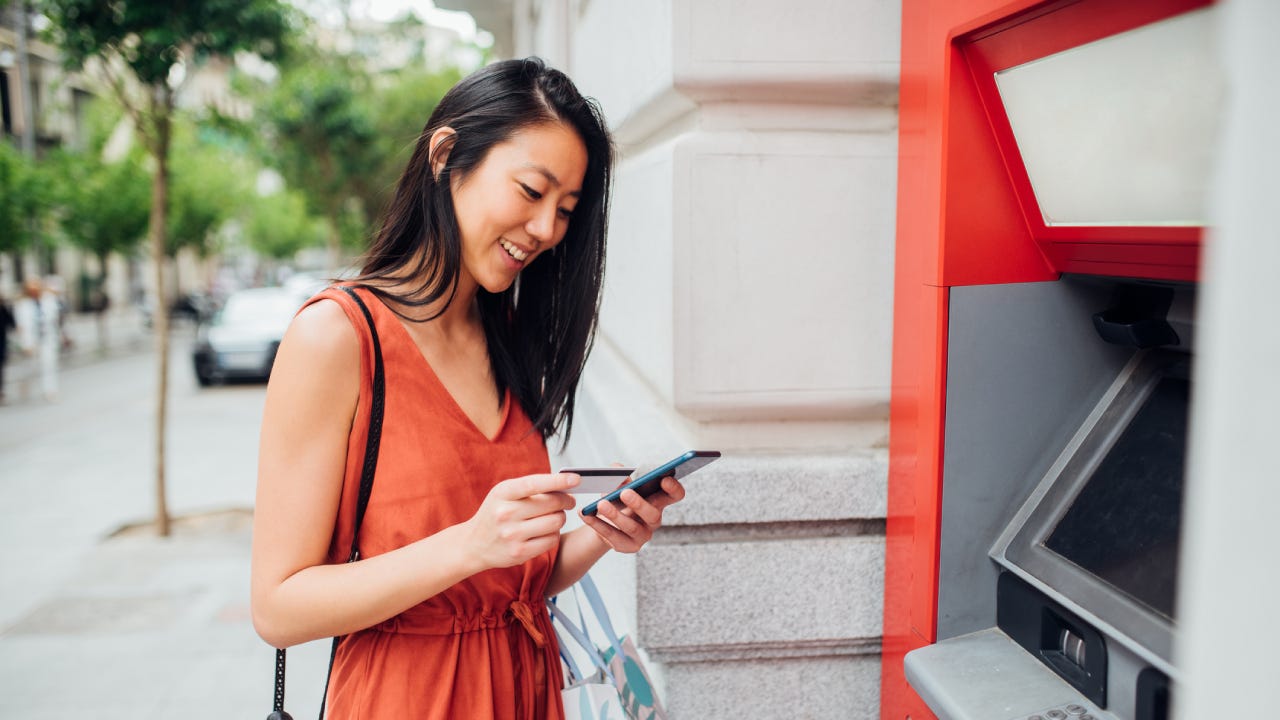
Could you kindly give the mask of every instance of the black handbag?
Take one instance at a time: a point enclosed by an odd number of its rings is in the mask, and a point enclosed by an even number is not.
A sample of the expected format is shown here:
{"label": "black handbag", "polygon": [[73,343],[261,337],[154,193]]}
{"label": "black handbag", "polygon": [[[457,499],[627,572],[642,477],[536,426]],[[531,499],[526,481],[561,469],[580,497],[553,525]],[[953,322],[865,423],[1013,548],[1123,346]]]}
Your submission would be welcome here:
{"label": "black handbag", "polygon": [[[373,394],[370,412],[370,420],[355,518],[351,548],[347,562],[353,562],[359,559],[358,542],[359,532],[371,492],[378,457],[385,399],[385,378],[379,339],[370,311],[351,286],[340,286],[356,302],[367,321],[372,340],[374,361],[373,378]],[[276,649],[273,710],[266,720],[293,720],[284,709],[286,649]],[[341,637],[334,637],[326,679],[325,694],[320,707],[320,719],[323,720],[329,679]]]}

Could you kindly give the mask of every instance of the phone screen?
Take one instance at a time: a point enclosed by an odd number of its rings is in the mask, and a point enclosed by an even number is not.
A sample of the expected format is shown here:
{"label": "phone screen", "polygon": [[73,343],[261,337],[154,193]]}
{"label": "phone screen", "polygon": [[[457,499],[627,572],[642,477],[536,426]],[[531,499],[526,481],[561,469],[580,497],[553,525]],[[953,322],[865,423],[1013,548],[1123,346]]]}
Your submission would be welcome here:
{"label": "phone screen", "polygon": [[[632,489],[644,498],[661,490],[661,479],[670,475],[679,480],[710,463],[721,456],[720,451],[688,451],[605,496],[602,500],[616,503],[625,489]],[[586,506],[581,512],[585,515],[595,515],[599,500]]]}

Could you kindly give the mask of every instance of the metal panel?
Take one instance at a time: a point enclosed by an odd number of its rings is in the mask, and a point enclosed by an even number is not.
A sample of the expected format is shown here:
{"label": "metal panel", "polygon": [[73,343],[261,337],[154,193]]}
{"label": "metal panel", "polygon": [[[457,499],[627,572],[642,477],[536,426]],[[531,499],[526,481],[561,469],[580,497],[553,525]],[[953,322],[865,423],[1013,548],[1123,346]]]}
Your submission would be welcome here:
{"label": "metal panel", "polygon": [[987,551],[1131,355],[1130,350],[1105,344],[1092,329],[1091,315],[1108,307],[1111,284],[1070,279],[1055,282],[966,287],[951,289],[941,538],[939,551],[938,640],[994,626],[997,566],[988,558]]}

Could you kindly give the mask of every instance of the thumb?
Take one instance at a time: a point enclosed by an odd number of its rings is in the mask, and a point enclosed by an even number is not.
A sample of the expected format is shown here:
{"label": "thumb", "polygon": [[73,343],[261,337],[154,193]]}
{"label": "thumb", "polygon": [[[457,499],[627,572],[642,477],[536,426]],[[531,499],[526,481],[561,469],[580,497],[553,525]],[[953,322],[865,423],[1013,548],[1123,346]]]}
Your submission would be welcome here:
{"label": "thumb", "polygon": [[667,457],[658,458],[651,456],[637,464],[635,469],[629,478],[628,482],[641,478],[665,464],[671,458]]}

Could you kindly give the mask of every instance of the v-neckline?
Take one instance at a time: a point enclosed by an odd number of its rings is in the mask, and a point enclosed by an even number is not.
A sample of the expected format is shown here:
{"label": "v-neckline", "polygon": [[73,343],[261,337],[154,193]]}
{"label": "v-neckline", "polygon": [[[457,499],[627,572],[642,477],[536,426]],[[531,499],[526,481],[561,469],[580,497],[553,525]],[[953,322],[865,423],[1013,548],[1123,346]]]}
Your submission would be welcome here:
{"label": "v-neckline", "polygon": [[394,312],[381,298],[374,295],[375,298],[385,311],[389,313],[403,339],[413,347],[416,355],[439,390],[448,400],[452,410],[473,432],[491,444],[496,444],[502,436],[508,423],[512,401],[510,388],[505,388],[500,401],[502,412],[495,434],[491,438],[481,429],[461,405],[440,377],[406,326],[407,321]]}

